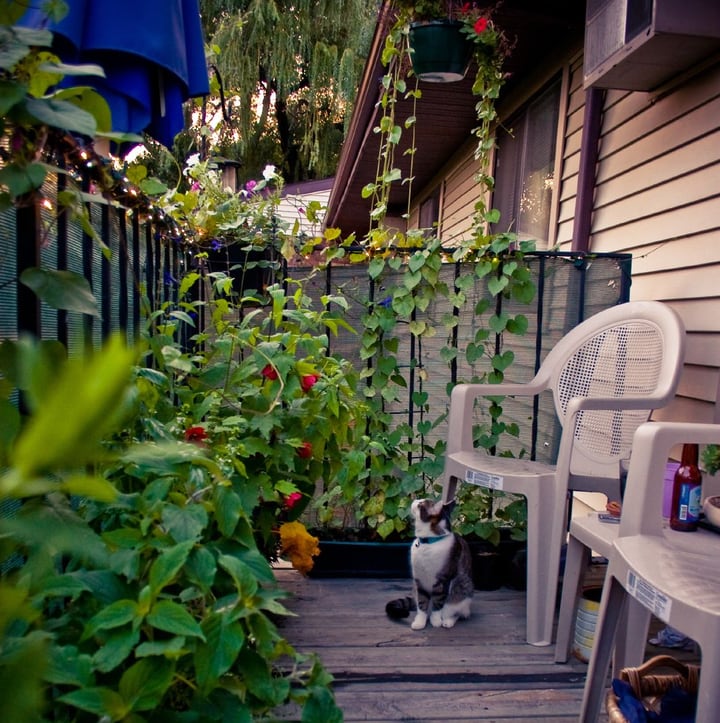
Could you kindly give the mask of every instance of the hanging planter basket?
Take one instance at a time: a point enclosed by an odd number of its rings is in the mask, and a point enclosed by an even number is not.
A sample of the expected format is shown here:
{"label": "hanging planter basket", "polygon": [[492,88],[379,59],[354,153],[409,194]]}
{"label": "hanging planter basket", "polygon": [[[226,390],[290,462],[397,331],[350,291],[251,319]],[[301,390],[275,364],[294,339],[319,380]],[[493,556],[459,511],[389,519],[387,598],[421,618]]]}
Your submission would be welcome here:
{"label": "hanging planter basket", "polygon": [[468,69],[472,57],[473,47],[472,42],[461,32],[462,22],[454,20],[445,19],[410,23],[409,39],[413,69],[419,80],[430,82],[456,82],[463,79]]}

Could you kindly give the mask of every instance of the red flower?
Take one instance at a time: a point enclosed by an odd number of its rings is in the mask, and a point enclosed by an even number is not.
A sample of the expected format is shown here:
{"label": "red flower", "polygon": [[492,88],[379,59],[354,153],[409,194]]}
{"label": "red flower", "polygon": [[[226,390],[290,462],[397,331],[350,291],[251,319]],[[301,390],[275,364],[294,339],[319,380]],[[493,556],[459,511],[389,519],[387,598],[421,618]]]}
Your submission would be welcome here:
{"label": "red flower", "polygon": [[189,428],[185,431],[184,436],[185,441],[194,443],[198,443],[202,444],[208,437],[207,431],[203,427],[199,426],[194,426]]}
{"label": "red flower", "polygon": [[284,507],[289,510],[293,508],[302,498],[302,494],[299,492],[294,492],[284,498]]}
{"label": "red flower", "polygon": [[465,2],[462,8],[461,12],[466,13],[468,13],[471,9],[471,3],[469,2]]}
{"label": "red flower", "polygon": [[312,458],[313,450],[312,445],[309,441],[305,441],[297,448],[297,452],[298,456],[304,459]]}
{"label": "red flower", "polygon": [[483,33],[487,29],[488,25],[487,19],[483,17],[479,17],[474,25],[474,31],[479,35]]}
{"label": "red flower", "polygon": [[307,393],[315,384],[319,379],[319,375],[313,374],[301,376],[301,387],[303,391]]}
{"label": "red flower", "polygon": [[278,379],[278,373],[276,369],[270,364],[268,364],[262,369],[261,374],[265,379],[270,380],[274,380]]}

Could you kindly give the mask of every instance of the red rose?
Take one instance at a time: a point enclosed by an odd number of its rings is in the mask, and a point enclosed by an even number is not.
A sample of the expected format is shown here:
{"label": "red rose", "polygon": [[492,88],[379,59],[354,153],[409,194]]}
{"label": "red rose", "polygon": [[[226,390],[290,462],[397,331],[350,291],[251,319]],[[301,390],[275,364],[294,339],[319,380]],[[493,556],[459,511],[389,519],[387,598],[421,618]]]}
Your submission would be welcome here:
{"label": "red rose", "polygon": [[278,373],[274,366],[268,364],[262,369],[261,374],[265,379],[270,380],[274,380],[278,379]]}
{"label": "red rose", "polygon": [[298,456],[304,459],[307,459],[312,457],[313,452],[312,443],[305,441],[297,448],[297,452]]}
{"label": "red rose", "polygon": [[319,379],[319,375],[313,374],[301,376],[301,387],[303,391],[307,393],[315,384]]}
{"label": "red rose", "polygon": [[483,33],[488,27],[488,22],[486,18],[480,16],[477,20],[474,25],[474,31],[479,35]]}
{"label": "red rose", "polygon": [[294,492],[284,498],[284,507],[289,510],[293,508],[302,498],[302,494],[299,492]]}
{"label": "red rose", "polygon": [[185,431],[184,436],[185,441],[194,443],[198,443],[202,444],[204,440],[208,438],[208,434],[204,428],[200,426],[194,426],[189,428]]}

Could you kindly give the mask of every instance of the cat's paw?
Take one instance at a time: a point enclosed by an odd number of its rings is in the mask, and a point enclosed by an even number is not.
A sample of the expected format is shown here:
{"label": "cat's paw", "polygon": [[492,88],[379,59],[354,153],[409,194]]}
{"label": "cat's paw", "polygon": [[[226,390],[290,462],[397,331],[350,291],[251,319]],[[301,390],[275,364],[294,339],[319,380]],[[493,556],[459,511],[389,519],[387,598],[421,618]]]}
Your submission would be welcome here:
{"label": "cat's paw", "polygon": [[440,611],[433,611],[430,616],[430,622],[433,627],[442,627],[443,623],[442,615]]}
{"label": "cat's paw", "polygon": [[442,623],[442,627],[447,628],[452,628],[455,624],[457,622],[457,618],[455,617],[449,617],[447,618],[443,618]]}
{"label": "cat's paw", "polygon": [[415,630],[419,630],[423,629],[426,625],[427,620],[427,616],[425,613],[419,612],[412,621],[411,625],[411,629]]}

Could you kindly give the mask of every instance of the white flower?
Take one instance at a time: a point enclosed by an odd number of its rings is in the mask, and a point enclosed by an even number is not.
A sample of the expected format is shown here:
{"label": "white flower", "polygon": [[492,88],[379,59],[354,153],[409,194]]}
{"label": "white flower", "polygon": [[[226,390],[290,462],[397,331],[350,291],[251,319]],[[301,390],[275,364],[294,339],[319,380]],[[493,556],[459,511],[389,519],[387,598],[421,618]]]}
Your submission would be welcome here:
{"label": "white flower", "polygon": [[189,156],[186,161],[186,168],[189,169],[197,165],[200,161],[200,153],[194,153]]}
{"label": "white flower", "polygon": [[276,175],[276,168],[274,165],[268,164],[263,171],[263,176],[266,181],[272,180]]}

